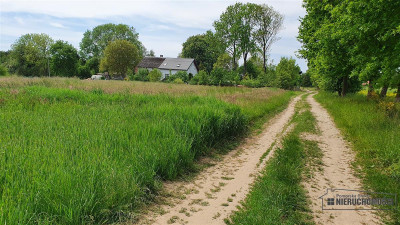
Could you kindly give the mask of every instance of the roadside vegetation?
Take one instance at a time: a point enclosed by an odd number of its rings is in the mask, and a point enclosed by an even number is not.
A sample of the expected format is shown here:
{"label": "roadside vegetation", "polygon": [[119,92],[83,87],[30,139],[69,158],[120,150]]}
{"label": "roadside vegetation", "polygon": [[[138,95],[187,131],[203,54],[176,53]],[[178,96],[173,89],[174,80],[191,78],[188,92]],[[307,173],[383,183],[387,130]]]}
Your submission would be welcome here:
{"label": "roadside vegetation", "polygon": [[[344,133],[345,137],[351,142],[357,154],[356,159],[356,169],[361,167],[360,174],[363,178],[364,184],[366,188],[370,188],[376,192],[394,193],[400,196],[400,153],[399,149],[400,143],[400,107],[399,103],[395,104],[391,100],[378,102],[379,97],[377,95],[374,100],[365,99],[365,95],[357,94],[350,95],[345,98],[340,98],[330,93],[321,92],[314,96],[330,113],[333,117],[336,124]],[[387,211],[392,217],[392,221],[400,221],[400,205],[397,205],[397,209],[392,211]]]}
{"label": "roadside vegetation", "polygon": [[388,0],[383,2],[378,0],[353,0],[331,1],[318,1],[304,0],[303,6],[308,13],[301,20],[298,39],[302,43],[302,47],[299,51],[300,55],[308,61],[308,71],[312,78],[314,85],[326,91],[337,92],[339,96],[344,96],[348,93],[357,93],[361,88],[362,83],[368,87],[368,96],[371,97],[374,90],[380,89],[380,97],[384,98],[389,88],[397,89],[396,101],[400,101],[400,17],[400,0]]}
{"label": "roadside vegetation", "polygon": [[279,111],[284,109],[294,93],[276,89],[255,89],[226,87],[199,87],[173,84],[107,81],[89,82],[73,79],[35,78],[8,77],[1,78],[0,105],[0,140],[2,144],[0,148],[0,224],[71,224],[108,223],[122,219],[126,214],[149,201],[159,188],[162,180],[170,180],[195,169],[194,164],[198,157],[208,155],[213,147],[223,142],[234,141],[246,134],[249,128],[254,128]]}
{"label": "roadside vegetation", "polygon": [[273,157],[267,164],[261,175],[256,181],[240,210],[236,212],[227,220],[228,224],[309,224],[313,224],[312,218],[308,205],[307,196],[302,184],[303,179],[311,173],[310,162],[317,160],[321,157],[321,151],[317,146],[317,142],[300,139],[300,134],[304,132],[313,133],[317,133],[315,119],[309,110],[309,105],[305,102],[305,94],[301,101],[297,104],[295,114],[291,122],[294,126],[293,130],[282,139],[282,147],[276,149]]}

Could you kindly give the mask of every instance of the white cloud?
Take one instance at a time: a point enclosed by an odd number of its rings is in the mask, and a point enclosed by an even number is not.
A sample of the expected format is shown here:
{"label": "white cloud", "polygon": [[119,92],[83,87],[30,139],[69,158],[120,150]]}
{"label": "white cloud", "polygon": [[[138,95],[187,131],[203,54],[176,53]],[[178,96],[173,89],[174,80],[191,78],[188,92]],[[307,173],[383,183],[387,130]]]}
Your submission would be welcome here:
{"label": "white cloud", "polygon": [[59,28],[67,28],[65,26],[60,23],[52,22],[49,23],[49,24],[54,27]]}
{"label": "white cloud", "polygon": [[64,40],[69,42],[75,46],[78,47],[81,40],[83,36],[83,32],[79,32],[71,30],[66,29],[61,31],[57,26],[44,26],[40,23],[36,24],[37,23],[30,24],[28,23],[23,26],[16,26],[12,24],[0,24],[2,28],[0,31],[0,37],[14,37],[14,39],[8,43],[2,42],[1,46],[1,50],[5,50],[9,49],[12,43],[19,37],[25,34],[30,33],[46,33],[55,40]]}
{"label": "white cloud", "polygon": [[[78,0],[40,0],[36,1],[26,0],[2,0],[1,12],[22,12],[39,13],[59,17],[84,18],[105,18],[115,16],[132,16],[136,15],[151,18],[158,19],[167,23],[172,23],[184,27],[190,27],[205,28],[210,27],[213,21],[225,10],[227,6],[237,1],[229,0],[219,0],[215,1],[209,0],[198,1],[157,0],[144,1],[144,0],[127,1],[119,0],[112,1],[98,0],[88,0],[84,1]],[[305,12],[301,7],[301,0],[272,0],[267,3],[279,11],[283,13],[288,17],[295,16]],[[251,2],[261,3],[265,3],[265,1],[256,0]]]}
{"label": "white cloud", "polygon": [[19,25],[25,25],[25,24],[24,20],[20,17],[14,17],[14,18],[17,22]]}
{"label": "white cloud", "polygon": [[142,29],[142,31],[150,32],[159,31],[172,31],[177,29],[175,28],[167,25],[157,24],[151,24]]}

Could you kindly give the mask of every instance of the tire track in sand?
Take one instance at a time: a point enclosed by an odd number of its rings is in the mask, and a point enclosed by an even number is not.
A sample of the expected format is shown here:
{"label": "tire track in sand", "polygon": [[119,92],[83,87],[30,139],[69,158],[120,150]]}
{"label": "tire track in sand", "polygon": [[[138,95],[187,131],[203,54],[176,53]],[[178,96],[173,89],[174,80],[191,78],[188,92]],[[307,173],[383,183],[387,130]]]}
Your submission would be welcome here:
{"label": "tire track in sand", "polygon": [[320,172],[316,172],[310,182],[304,183],[312,203],[311,208],[313,212],[314,220],[317,224],[380,224],[379,218],[371,211],[352,210],[322,211],[322,203],[319,197],[325,193],[328,188],[336,188],[356,190],[361,190],[361,180],[355,176],[350,164],[354,159],[354,154],[348,146],[326,109],[325,109],[314,99],[312,94],[307,97],[307,101],[311,107],[311,111],[317,122],[317,126],[322,134],[307,138],[318,142],[319,147],[323,153],[322,162],[323,160],[323,170]]}
{"label": "tire track in sand", "polygon": [[[244,200],[252,183],[257,175],[264,166],[265,162],[269,160],[274,152],[273,145],[278,142],[285,129],[291,129],[287,126],[295,112],[295,105],[301,96],[297,96],[291,101],[286,109],[271,120],[260,135],[227,154],[219,163],[202,171],[192,182],[174,182],[166,183],[164,187],[168,193],[179,197],[170,197],[167,201],[170,205],[162,205],[157,211],[162,213],[151,213],[137,223],[142,224],[169,224],[173,223],[178,224],[225,224],[224,219],[228,217],[232,211],[237,210],[236,206],[240,204],[240,201]],[[271,150],[260,165],[260,159],[263,155],[271,146]]]}

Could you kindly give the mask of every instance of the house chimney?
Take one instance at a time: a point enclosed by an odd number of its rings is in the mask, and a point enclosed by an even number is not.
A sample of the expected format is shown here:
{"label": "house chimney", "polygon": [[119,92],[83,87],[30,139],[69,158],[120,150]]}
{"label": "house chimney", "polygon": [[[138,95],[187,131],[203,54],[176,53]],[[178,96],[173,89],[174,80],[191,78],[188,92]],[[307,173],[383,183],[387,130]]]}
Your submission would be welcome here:
{"label": "house chimney", "polygon": [[163,56],[164,55],[160,55],[161,59]]}

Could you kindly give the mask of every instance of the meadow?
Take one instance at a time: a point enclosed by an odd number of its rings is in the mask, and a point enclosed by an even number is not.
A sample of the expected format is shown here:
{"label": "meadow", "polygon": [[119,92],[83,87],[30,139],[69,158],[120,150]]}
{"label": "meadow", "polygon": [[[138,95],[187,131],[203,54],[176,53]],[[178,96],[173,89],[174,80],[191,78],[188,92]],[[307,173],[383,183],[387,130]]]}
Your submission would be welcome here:
{"label": "meadow", "polygon": [[7,77],[0,80],[0,224],[72,224],[111,223],[119,220],[151,199],[152,195],[156,194],[162,181],[174,179],[194,169],[196,161],[199,157],[207,155],[220,143],[236,141],[261,125],[269,118],[286,107],[294,93],[275,89],[264,88],[260,89],[211,87],[153,83],[109,81],[82,81],[77,79],[59,78],[31,78]]}
{"label": "meadow", "polygon": [[[324,92],[320,92],[315,97],[330,113],[338,127],[342,130],[344,135],[352,144],[357,154],[355,167],[362,177],[366,189],[378,192],[392,193],[400,195],[400,115],[400,103],[393,103],[393,96],[389,97],[386,101],[379,101],[376,99],[367,99],[364,92],[351,95],[341,98],[333,94]],[[400,205],[397,203],[397,209],[392,211],[388,211],[394,223],[400,221]]]}

